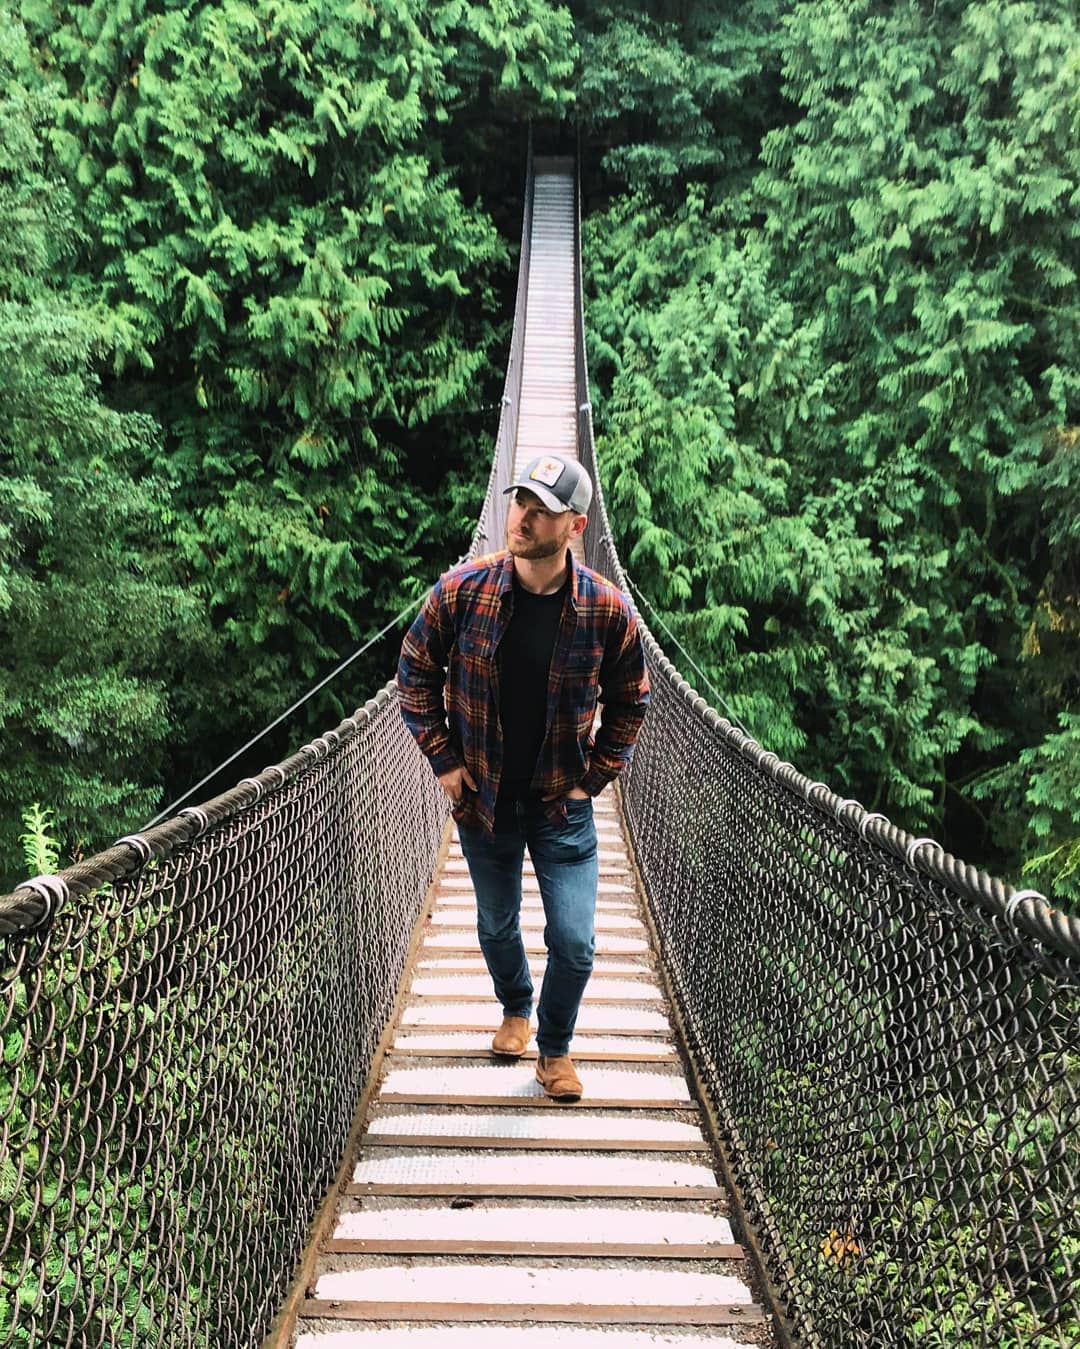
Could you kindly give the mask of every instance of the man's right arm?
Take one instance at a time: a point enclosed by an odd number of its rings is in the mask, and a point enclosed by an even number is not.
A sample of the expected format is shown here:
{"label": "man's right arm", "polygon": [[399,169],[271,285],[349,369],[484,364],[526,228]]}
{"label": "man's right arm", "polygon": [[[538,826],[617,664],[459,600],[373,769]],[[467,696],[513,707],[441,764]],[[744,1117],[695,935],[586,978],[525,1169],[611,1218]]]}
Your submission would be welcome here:
{"label": "man's right arm", "polygon": [[403,719],[439,778],[463,767],[461,759],[450,743],[443,695],[447,664],[454,637],[453,621],[447,607],[443,580],[441,577],[427,597],[423,606],[404,638],[398,667],[397,684]]}

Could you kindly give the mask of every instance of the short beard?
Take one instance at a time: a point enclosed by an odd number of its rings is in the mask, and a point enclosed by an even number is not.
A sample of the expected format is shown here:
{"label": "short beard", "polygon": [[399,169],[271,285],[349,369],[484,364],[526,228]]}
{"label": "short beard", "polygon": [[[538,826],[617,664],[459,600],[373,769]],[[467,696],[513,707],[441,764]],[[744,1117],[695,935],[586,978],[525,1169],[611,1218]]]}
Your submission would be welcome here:
{"label": "short beard", "polygon": [[567,539],[556,539],[542,543],[534,540],[527,543],[522,543],[511,538],[508,529],[506,543],[508,551],[515,557],[524,560],[541,560],[563,552],[567,546]]}

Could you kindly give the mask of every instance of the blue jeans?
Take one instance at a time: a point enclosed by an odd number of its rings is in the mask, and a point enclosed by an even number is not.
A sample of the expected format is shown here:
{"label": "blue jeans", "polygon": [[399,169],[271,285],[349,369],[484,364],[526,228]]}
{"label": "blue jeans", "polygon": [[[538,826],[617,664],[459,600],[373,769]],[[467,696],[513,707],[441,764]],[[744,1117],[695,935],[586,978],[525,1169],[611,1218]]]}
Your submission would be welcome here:
{"label": "blue jeans", "polygon": [[549,821],[540,802],[524,801],[497,813],[495,833],[462,827],[458,830],[477,900],[479,943],[505,1016],[531,1016],[533,987],[520,926],[523,857],[527,846],[538,881],[545,915],[544,941],[549,955],[538,1008],[537,1051],[552,1057],[568,1053],[583,992],[592,971],[595,945],[594,927],[598,877],[597,841],[591,799],[566,799],[567,823]]}

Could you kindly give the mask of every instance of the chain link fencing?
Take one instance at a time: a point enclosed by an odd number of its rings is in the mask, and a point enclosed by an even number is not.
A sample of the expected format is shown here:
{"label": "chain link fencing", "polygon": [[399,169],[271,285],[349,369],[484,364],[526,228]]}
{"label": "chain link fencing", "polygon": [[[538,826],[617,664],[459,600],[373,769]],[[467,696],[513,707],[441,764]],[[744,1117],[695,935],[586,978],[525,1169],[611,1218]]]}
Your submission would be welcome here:
{"label": "chain link fencing", "polygon": [[308,1226],[336,1172],[382,1028],[390,1014],[446,815],[441,793],[402,726],[395,699],[387,688],[363,710],[283,764],[54,878],[33,882],[0,902],[0,1038],[5,1063],[0,1098],[0,1346],[22,1349],[171,1346],[249,1349],[269,1327],[305,1242]]}

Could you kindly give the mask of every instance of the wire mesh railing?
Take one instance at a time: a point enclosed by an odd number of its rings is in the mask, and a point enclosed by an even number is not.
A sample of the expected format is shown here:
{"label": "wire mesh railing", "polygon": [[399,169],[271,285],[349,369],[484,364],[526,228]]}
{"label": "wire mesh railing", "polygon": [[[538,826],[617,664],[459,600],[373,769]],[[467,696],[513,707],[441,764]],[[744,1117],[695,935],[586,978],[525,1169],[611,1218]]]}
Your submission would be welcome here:
{"label": "wire mesh railing", "polygon": [[[798,1343],[832,1349],[1076,1349],[1080,1344],[1080,923],[1033,892],[1015,891],[798,773],[717,714],[683,679],[643,624],[652,688],[650,711],[622,789],[626,816],[673,992],[722,1137],[725,1159]],[[579,271],[577,335],[580,455],[598,486],[585,545],[588,562],[628,591],[599,488],[588,387]]]}
{"label": "wire mesh railing", "polygon": [[0,1345],[31,1349],[168,1346],[250,1347],[269,1326],[303,1247],[307,1228],[336,1170],[382,1027],[390,1012],[446,815],[442,796],[402,726],[395,700],[385,689],[361,711],[287,761],[57,877],[41,878],[0,901],[0,1037],[4,1058],[0,1109]]}

